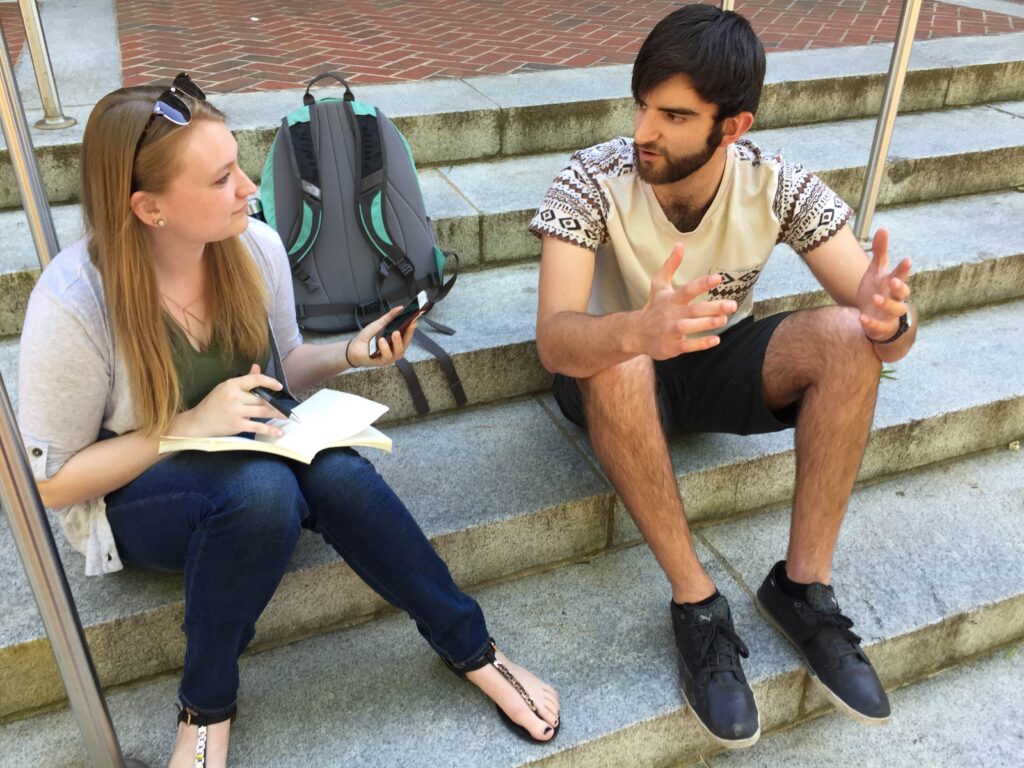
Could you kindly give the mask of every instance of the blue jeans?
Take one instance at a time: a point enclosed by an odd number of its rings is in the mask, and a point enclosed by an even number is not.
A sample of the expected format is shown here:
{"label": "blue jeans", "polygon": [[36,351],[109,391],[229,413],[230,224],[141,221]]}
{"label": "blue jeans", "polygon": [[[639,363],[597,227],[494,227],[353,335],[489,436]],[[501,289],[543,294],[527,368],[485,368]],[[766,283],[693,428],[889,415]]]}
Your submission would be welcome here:
{"label": "blue jeans", "polygon": [[450,573],[404,505],[368,461],[349,448],[322,451],[310,466],[272,456],[245,452],[181,452],[157,464],[129,484],[106,496],[107,514],[121,558],[130,565],[163,571],[184,571],[186,653],[179,695],[183,705],[212,718],[233,711],[238,692],[238,657],[253,638],[256,621],[273,594],[287,566],[302,526],[320,534],[363,580],[390,603],[409,614],[437,654],[458,666],[483,654],[489,638],[480,606],[453,583]]}

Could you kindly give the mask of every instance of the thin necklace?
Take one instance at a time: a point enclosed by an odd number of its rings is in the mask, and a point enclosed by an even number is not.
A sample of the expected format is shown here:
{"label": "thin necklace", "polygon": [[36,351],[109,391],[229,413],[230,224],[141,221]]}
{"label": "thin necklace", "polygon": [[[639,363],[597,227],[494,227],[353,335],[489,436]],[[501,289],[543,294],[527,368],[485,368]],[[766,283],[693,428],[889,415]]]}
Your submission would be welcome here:
{"label": "thin necklace", "polygon": [[196,321],[205,331],[207,324],[196,315],[187,309],[194,305],[203,298],[202,295],[198,297],[184,307],[162,291],[161,296],[180,311],[184,320],[184,329],[189,338],[195,341],[201,351],[205,351],[206,345],[195,334],[191,328],[190,319]]}

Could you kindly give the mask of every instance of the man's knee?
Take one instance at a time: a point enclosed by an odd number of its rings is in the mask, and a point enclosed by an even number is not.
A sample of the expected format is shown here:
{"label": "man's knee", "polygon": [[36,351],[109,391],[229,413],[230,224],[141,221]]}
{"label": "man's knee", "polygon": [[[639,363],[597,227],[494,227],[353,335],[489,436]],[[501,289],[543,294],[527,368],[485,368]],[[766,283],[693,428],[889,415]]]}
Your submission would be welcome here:
{"label": "man's knee", "polygon": [[877,386],[881,369],[881,362],[873,348],[873,344],[865,335],[859,320],[860,313],[858,309],[847,307],[834,307],[825,313],[825,325],[823,333],[825,339],[831,339],[832,343],[825,345],[826,355],[826,364],[833,375],[843,377],[852,384],[857,383],[870,386]]}
{"label": "man's knee", "polygon": [[781,323],[769,343],[762,374],[765,401],[771,408],[779,408],[801,397],[811,387],[837,388],[850,393],[857,391],[871,392],[877,388],[881,364],[860,325],[858,309],[834,306],[793,313]]}
{"label": "man's knee", "polygon": [[588,414],[592,411],[601,412],[610,410],[616,412],[624,407],[654,401],[656,396],[656,387],[653,362],[647,355],[640,355],[604,369],[590,377],[577,380],[585,408]]}

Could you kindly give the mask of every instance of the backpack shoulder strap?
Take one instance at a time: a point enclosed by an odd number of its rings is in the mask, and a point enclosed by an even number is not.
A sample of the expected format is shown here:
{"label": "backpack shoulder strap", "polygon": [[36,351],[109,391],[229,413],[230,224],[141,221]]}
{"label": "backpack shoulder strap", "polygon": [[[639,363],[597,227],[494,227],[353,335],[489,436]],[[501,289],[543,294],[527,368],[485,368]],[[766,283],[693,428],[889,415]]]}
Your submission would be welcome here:
{"label": "backpack shoulder strap", "polygon": [[468,400],[453,362],[445,350],[433,339],[421,329],[417,328],[412,339],[435,357],[447,381],[457,407],[462,407],[466,405]]}
{"label": "backpack shoulder strap", "polygon": [[312,134],[309,106],[293,112],[284,118],[280,135],[285,146],[294,180],[301,190],[302,214],[297,220],[285,244],[292,267],[297,266],[313,248],[319,234],[322,220],[322,206],[318,160]]}
{"label": "backpack shoulder strap", "polygon": [[390,268],[398,271],[408,285],[410,296],[415,294],[412,283],[415,277],[415,266],[395,243],[388,229],[384,212],[384,193],[387,183],[385,148],[376,107],[354,100],[342,102],[353,132],[357,177],[356,200],[356,217],[363,235],[371,247]]}

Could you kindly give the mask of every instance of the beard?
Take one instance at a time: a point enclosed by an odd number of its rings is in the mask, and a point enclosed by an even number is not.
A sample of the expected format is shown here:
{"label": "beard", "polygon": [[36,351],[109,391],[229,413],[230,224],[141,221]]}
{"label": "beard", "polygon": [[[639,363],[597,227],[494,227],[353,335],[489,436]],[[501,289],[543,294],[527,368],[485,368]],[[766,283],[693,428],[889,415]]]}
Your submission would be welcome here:
{"label": "beard", "polygon": [[[723,134],[723,120],[716,120],[709,134],[704,148],[688,155],[680,156],[673,156],[657,145],[653,144],[639,145],[634,142],[637,173],[641,180],[652,185],[670,184],[683,180],[702,168],[712,157],[720,144]],[[639,157],[639,149],[657,153],[663,158],[664,166],[658,170]]]}

